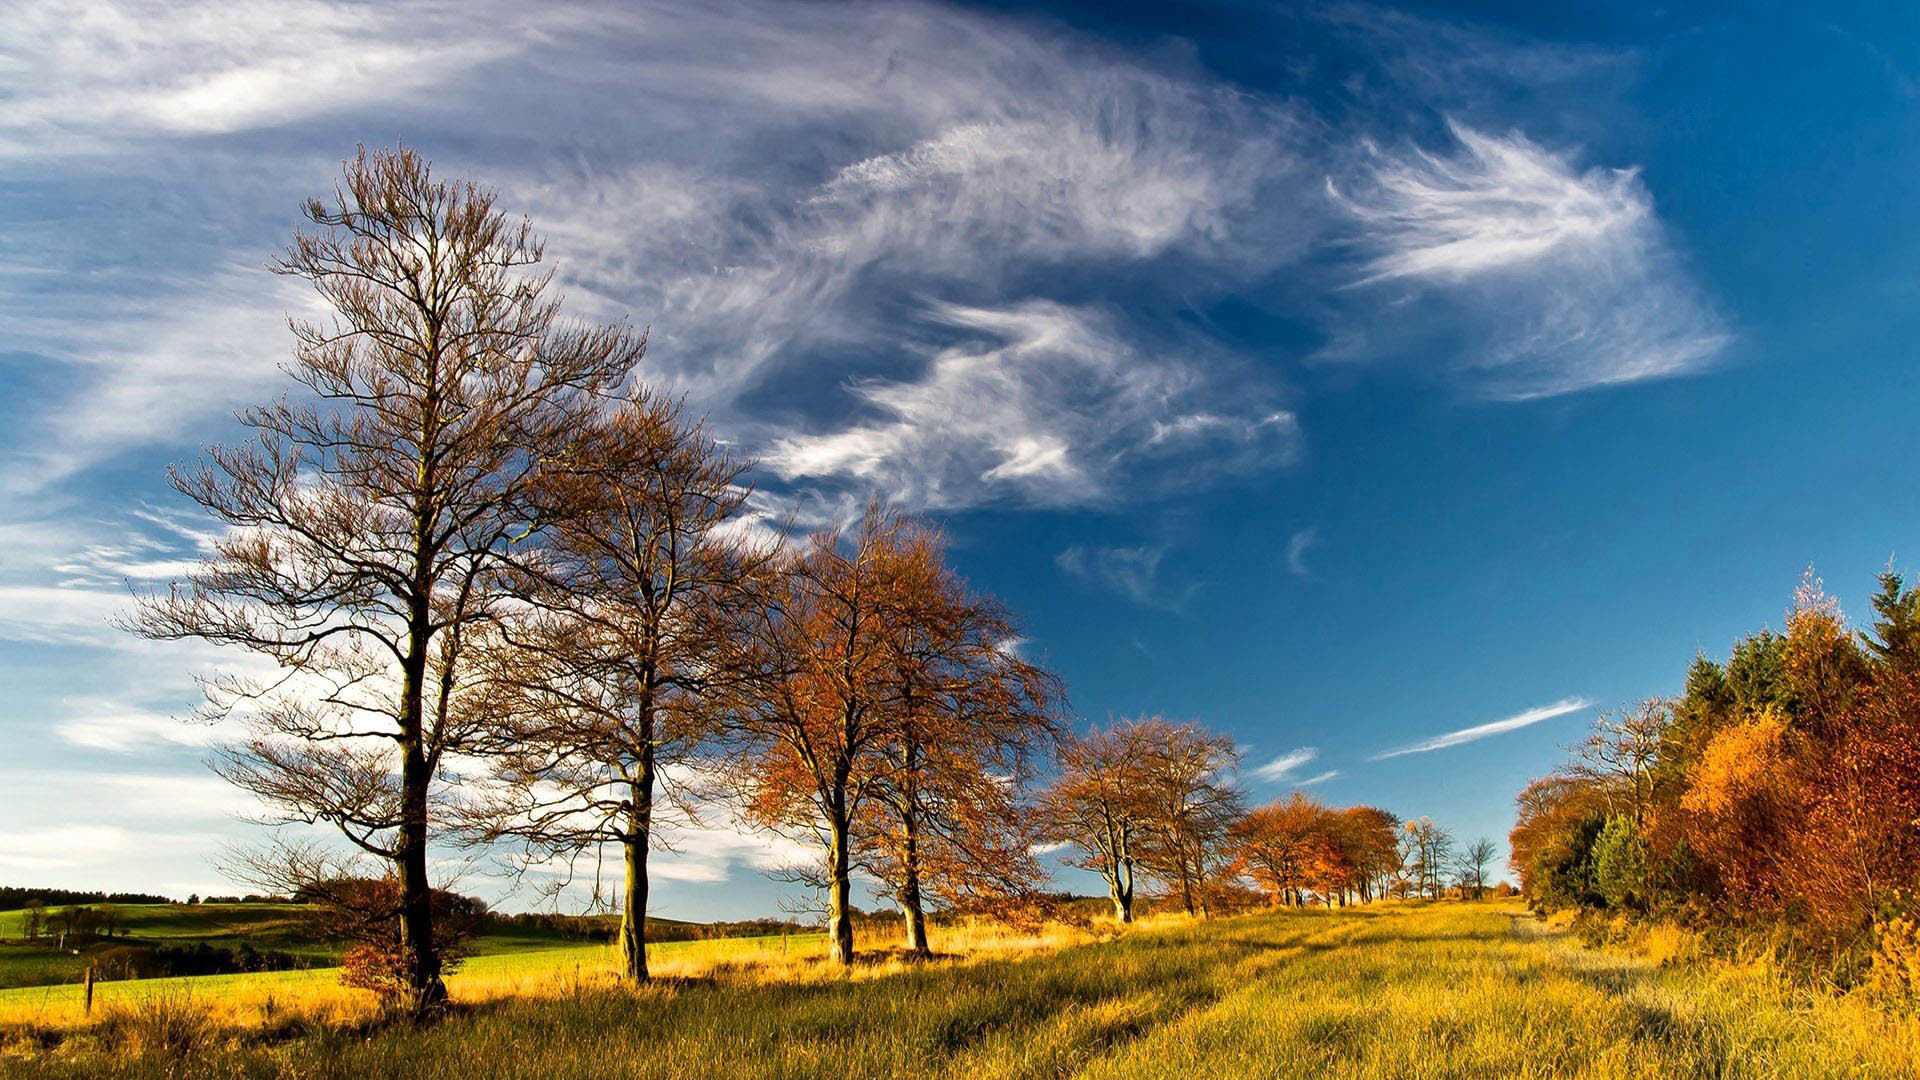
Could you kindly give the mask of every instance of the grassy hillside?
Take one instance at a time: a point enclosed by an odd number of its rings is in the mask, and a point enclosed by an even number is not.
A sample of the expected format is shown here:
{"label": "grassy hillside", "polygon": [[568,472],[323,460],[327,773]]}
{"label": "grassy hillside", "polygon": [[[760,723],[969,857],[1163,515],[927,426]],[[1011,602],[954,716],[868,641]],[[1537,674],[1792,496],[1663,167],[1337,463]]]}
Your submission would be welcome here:
{"label": "grassy hillside", "polygon": [[[357,1037],[291,1026],[269,1045],[214,1033],[178,1003],[156,998],[54,1051],[28,1053],[17,1043],[0,1070],[23,1076],[270,1076],[891,1077],[1297,1077],[1324,1080],[1381,1077],[1908,1077],[1920,1070],[1920,1024],[1877,1014],[1856,1001],[1800,995],[1764,969],[1711,962],[1671,967],[1580,947],[1509,902],[1289,912],[1194,924],[1167,921],[1103,942],[844,978],[790,966],[771,975],[751,964],[708,965],[706,976],[633,992],[578,977],[553,981],[546,992],[476,1005],[437,1027]],[[475,999],[456,983],[456,1000]]]}

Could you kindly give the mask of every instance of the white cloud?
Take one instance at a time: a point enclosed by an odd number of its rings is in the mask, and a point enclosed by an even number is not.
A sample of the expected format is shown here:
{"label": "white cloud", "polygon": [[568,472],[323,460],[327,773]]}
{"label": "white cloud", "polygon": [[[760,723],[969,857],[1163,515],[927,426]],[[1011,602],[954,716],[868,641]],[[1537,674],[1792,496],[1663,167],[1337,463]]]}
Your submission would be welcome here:
{"label": "white cloud", "polygon": [[0,23],[7,63],[0,70],[10,105],[0,122],[0,153],[25,156],[59,152],[103,152],[116,137],[156,134],[200,135],[235,132],[416,93],[454,69],[506,53],[512,36],[496,23],[462,18],[456,10],[427,5],[367,5],[288,0],[271,5],[216,3],[122,3],[88,0],[81,2],[30,2],[10,5]]}
{"label": "white cloud", "polygon": [[1513,731],[1588,708],[1593,704],[1587,699],[1569,698],[1548,705],[1530,709],[1510,717],[1446,733],[1418,741],[1375,755],[1371,760],[1383,760],[1406,755],[1429,752],[1483,739],[1495,735]]}
{"label": "white cloud", "polygon": [[1339,770],[1327,770],[1295,782],[1294,787],[1305,787],[1319,784],[1339,778],[1345,774]]}
{"label": "white cloud", "polygon": [[1294,532],[1289,540],[1285,555],[1286,564],[1290,572],[1297,576],[1306,577],[1312,576],[1305,560],[1307,553],[1321,542],[1317,528],[1308,528]]}
{"label": "white cloud", "polygon": [[92,700],[79,703],[71,716],[55,722],[53,730],[60,739],[73,745],[122,753],[147,749],[156,743],[190,747],[206,747],[215,741],[217,734],[211,726],[104,700]]}
{"label": "white cloud", "polygon": [[1492,397],[1530,398],[1687,372],[1708,363],[1730,340],[1669,247],[1647,190],[1634,169],[1577,169],[1568,155],[1552,153],[1520,134],[1490,135],[1456,121],[1448,126],[1457,145],[1451,156],[1415,149],[1398,154],[1375,149],[1351,189],[1334,193],[1362,228],[1355,241],[1367,254],[1358,286],[1396,286],[1432,292],[1464,311],[1475,344],[1462,357]]}
{"label": "white cloud", "polygon": [[1055,566],[1069,575],[1114,589],[1140,605],[1176,610],[1190,597],[1197,586],[1172,587],[1162,579],[1161,565],[1168,549],[1166,545],[1148,545],[1136,547],[1112,547],[1072,545],[1055,556]]}
{"label": "white cloud", "polygon": [[1286,780],[1303,766],[1315,760],[1318,756],[1318,749],[1311,747],[1301,747],[1287,752],[1252,770],[1252,775],[1258,779],[1267,782],[1281,782]]}
{"label": "white cloud", "polygon": [[1193,392],[1194,375],[1141,356],[1114,328],[1089,311],[1035,300],[1006,310],[939,306],[941,324],[970,334],[970,342],[938,351],[919,380],[857,383],[853,391],[882,415],[827,434],[784,436],[763,457],[765,466],[789,480],[838,478],[857,481],[902,502],[935,508],[969,505],[998,497],[1043,505],[1080,505],[1106,499],[1115,476],[1130,465],[1143,467],[1176,448],[1191,454],[1212,449],[1219,464],[1250,453],[1273,461],[1289,454],[1297,429],[1290,414],[1268,412],[1237,419],[1204,413],[1204,423],[1186,425],[1177,439],[1166,435],[1169,414],[1179,424],[1180,400]]}
{"label": "white cloud", "polygon": [[15,874],[53,875],[84,869],[84,881],[64,877],[61,882],[69,887],[86,887],[85,881],[99,878],[99,869],[117,860],[135,858],[150,860],[157,856],[176,859],[183,854],[213,849],[219,840],[206,834],[185,834],[89,823],[64,823],[23,830],[0,830],[0,868]]}
{"label": "white cloud", "polygon": [[104,796],[110,806],[137,807],[140,819],[228,819],[262,814],[264,807],[258,799],[218,776],[204,773],[190,775],[89,773],[76,779]]}
{"label": "white cloud", "polygon": [[111,620],[131,606],[127,593],[75,587],[0,585],[0,639],[39,644],[108,644],[121,636],[111,627]]}

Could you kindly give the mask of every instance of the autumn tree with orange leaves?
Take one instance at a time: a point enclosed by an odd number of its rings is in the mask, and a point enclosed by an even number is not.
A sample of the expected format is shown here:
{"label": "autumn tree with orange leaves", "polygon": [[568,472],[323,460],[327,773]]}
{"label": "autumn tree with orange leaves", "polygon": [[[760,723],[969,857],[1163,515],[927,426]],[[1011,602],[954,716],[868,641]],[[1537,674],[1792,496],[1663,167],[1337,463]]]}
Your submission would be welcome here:
{"label": "autumn tree with orange leaves", "polygon": [[858,824],[856,861],[887,888],[903,912],[907,949],[921,956],[930,954],[925,918],[929,905],[1003,911],[1031,899],[1044,875],[1032,851],[1039,839],[1035,810],[1026,797],[1034,770],[1062,733],[1055,714],[1063,695],[1055,676],[1018,656],[1019,625],[999,601],[968,589],[946,566],[943,537],[923,524],[907,523],[876,548],[875,559],[882,585],[880,697],[888,728],[880,748],[884,761]]}
{"label": "autumn tree with orange leaves", "polygon": [[819,847],[819,866],[794,868],[797,876],[824,891],[833,959],[852,962],[851,888],[854,871],[865,869],[891,887],[907,918],[910,949],[926,952],[926,905],[1030,892],[1039,870],[1030,853],[1035,833],[1022,794],[1033,760],[1053,735],[1057,680],[1013,652],[1016,626],[999,604],[968,592],[945,567],[939,537],[924,527],[876,504],[850,534],[820,532],[752,577],[759,596],[730,623],[731,725],[736,753],[727,766],[752,821]]}
{"label": "autumn tree with orange leaves", "polygon": [[1141,856],[1151,810],[1147,797],[1149,756],[1146,731],[1134,723],[1122,721],[1067,740],[1060,750],[1058,775],[1044,794],[1041,811],[1049,837],[1076,850],[1075,864],[1098,874],[1107,886],[1115,920],[1123,925],[1133,921]]}

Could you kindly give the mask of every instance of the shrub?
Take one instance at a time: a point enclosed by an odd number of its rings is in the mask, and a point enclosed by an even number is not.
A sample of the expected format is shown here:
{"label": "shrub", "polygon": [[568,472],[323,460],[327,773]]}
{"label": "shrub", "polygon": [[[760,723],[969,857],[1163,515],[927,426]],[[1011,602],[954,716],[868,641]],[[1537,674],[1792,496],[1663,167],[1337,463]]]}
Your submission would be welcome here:
{"label": "shrub", "polygon": [[[349,986],[372,990],[384,997],[399,997],[407,991],[407,958],[401,935],[401,890],[396,877],[346,878],[314,883],[301,890],[300,898],[311,902],[307,931],[314,937],[348,943],[342,966],[342,982]],[[444,968],[450,969],[466,954],[468,942],[486,920],[485,902],[437,888],[431,894],[435,942]]]}
{"label": "shrub", "polygon": [[1594,891],[1612,908],[1638,908],[1644,906],[1647,857],[1644,842],[1630,819],[1622,815],[1609,818],[1594,841],[1592,851],[1592,875]]}

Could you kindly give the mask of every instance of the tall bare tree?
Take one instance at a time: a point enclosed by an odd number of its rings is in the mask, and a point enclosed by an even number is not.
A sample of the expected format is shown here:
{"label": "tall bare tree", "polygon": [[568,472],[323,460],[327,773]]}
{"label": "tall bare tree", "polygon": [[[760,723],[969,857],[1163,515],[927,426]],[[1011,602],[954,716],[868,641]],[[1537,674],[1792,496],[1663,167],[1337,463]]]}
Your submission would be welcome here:
{"label": "tall bare tree", "polygon": [[206,682],[208,714],[243,716],[252,734],[220,758],[221,774],[277,807],[283,821],[333,824],[354,845],[388,862],[397,878],[405,989],[415,1010],[431,1010],[445,999],[427,875],[437,776],[481,733],[485,713],[475,708],[470,649],[499,616],[504,573],[522,540],[540,527],[527,496],[543,455],[561,444],[583,402],[617,387],[642,356],[645,338],[624,328],[563,329],[532,228],[499,212],[492,193],[472,183],[437,180],[424,159],[410,150],[364,151],[348,162],[331,201],[311,200],[304,210],[314,229],[300,232],[274,270],[309,282],[335,314],[328,322],[293,322],[297,345],[288,372],[307,394],[245,411],[239,419],[254,433],[245,444],[211,448],[204,464],[172,472],[173,484],[226,528],[211,557],[188,578],[145,598],[133,629],[159,639],[195,638],[252,652],[273,670],[236,669]]}
{"label": "tall bare tree", "polygon": [[1674,705],[1669,699],[1651,698],[1615,713],[1600,713],[1586,739],[1573,748],[1575,756],[1567,769],[1570,775],[1596,784],[1612,801],[1624,802],[1637,833],[1642,830],[1654,794],[1655,774],[1664,735],[1673,723]]}
{"label": "tall bare tree", "polygon": [[686,764],[714,735],[719,708],[712,695],[727,662],[719,630],[728,611],[748,599],[744,581],[758,558],[733,527],[748,494],[740,482],[745,466],[724,454],[673,402],[644,391],[604,416],[585,421],[543,470],[533,498],[549,525],[541,552],[513,581],[529,612],[504,624],[500,648],[488,653],[502,719],[484,748],[497,764],[494,794],[478,807],[483,840],[518,839],[534,861],[557,860],[570,870],[579,858],[616,848],[622,865],[619,946],[625,975],[636,982],[648,977],[645,935],[649,846],[660,842],[657,811],[664,797],[690,809],[696,800],[670,768]]}

